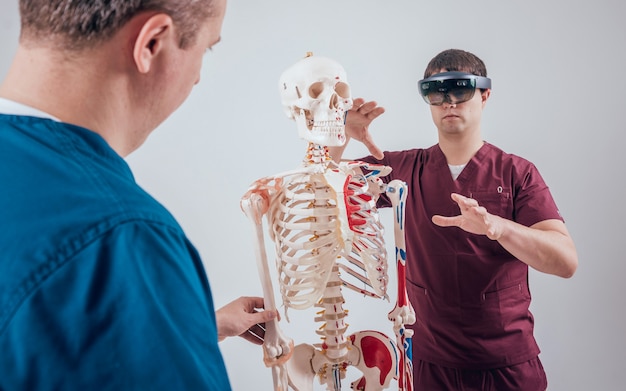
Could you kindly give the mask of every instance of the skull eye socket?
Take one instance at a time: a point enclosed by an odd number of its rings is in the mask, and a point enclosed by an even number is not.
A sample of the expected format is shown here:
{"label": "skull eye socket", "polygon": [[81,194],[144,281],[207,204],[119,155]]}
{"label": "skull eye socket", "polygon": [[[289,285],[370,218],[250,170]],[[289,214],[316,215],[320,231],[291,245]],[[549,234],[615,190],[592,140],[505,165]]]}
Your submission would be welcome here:
{"label": "skull eye socket", "polygon": [[314,82],[309,88],[309,94],[311,98],[317,99],[323,91],[324,89],[324,84],[321,82]]}
{"label": "skull eye socket", "polygon": [[342,82],[338,82],[335,86],[335,91],[340,97],[345,99],[350,97],[350,88],[348,84]]}
{"label": "skull eye socket", "polygon": [[[343,82],[339,82],[335,84],[334,89],[335,93],[342,98],[350,98],[350,89],[349,85]],[[323,82],[314,82],[309,88],[309,96],[314,99],[317,99],[323,92],[325,87]]]}

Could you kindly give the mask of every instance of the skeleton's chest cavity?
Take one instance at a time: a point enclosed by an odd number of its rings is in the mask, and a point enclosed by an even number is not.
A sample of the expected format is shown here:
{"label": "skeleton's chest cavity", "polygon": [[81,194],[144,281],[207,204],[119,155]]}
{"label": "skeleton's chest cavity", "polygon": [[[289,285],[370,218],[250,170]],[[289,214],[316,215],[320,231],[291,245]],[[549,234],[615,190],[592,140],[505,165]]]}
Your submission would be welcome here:
{"label": "skeleton's chest cavity", "polygon": [[386,297],[387,277],[386,252],[378,212],[375,206],[377,194],[370,191],[368,180],[357,170],[328,170],[321,173],[298,174],[286,179],[282,189],[273,201],[268,215],[271,233],[276,246],[279,281],[284,304],[288,307],[300,309],[307,308],[320,299],[326,287],[334,265],[338,265],[343,286],[371,296]]}

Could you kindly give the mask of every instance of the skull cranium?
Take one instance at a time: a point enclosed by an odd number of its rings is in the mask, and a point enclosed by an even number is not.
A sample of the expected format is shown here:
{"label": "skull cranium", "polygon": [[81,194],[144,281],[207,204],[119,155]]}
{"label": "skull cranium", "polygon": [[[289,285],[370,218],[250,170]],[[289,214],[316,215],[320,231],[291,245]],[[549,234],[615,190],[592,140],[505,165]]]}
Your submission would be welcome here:
{"label": "skull cranium", "polygon": [[353,101],[345,70],[340,64],[329,58],[309,55],[296,63],[282,73],[279,83],[282,104],[287,116],[295,120],[300,137],[310,142],[324,146],[342,146],[345,142],[345,113],[352,107]]}

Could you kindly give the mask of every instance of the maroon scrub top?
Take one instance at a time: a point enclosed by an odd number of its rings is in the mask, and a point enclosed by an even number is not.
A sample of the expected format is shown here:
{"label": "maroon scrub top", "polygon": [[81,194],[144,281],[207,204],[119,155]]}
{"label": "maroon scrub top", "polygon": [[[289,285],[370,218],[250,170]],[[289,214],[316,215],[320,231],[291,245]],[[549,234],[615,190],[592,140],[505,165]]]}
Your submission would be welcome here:
{"label": "maroon scrub top", "polygon": [[[548,188],[535,166],[527,160],[505,152],[486,142],[461,172],[457,180],[453,180],[445,157],[438,144],[429,148],[385,153],[382,162],[370,157],[361,160],[391,166],[393,170],[384,180],[401,179],[409,185],[406,209],[407,287],[410,300],[415,309],[417,320],[413,327],[413,357],[450,368],[485,369],[512,365],[526,361],[538,355],[539,349],[533,335],[534,320],[529,308],[531,297],[528,285],[528,266],[514,257],[497,242],[489,239],[485,236],[468,233],[457,227],[438,227],[431,221],[432,215],[454,216],[460,214],[459,208],[449,195],[454,192],[476,199],[488,212],[528,226],[547,219],[562,219]],[[379,207],[391,206],[386,197],[380,197]]]}

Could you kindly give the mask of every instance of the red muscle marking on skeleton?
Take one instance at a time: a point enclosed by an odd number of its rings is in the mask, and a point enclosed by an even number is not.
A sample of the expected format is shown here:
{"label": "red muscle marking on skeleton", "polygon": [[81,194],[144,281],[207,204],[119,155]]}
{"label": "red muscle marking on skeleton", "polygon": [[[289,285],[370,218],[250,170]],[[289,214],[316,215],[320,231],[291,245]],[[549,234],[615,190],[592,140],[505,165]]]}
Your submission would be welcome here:
{"label": "red muscle marking on skeleton", "polygon": [[[348,187],[351,185],[355,185],[361,187],[363,186],[352,181],[352,176],[348,175],[344,184],[343,188],[344,202],[346,206],[346,210],[348,217],[348,223],[351,230],[355,232],[355,227],[366,224],[367,222],[364,218],[359,218],[357,214],[361,209],[360,205],[353,198],[356,192]],[[373,198],[366,194],[356,196],[368,202]]]}
{"label": "red muscle marking on skeleton", "polygon": [[242,201],[254,198],[253,195],[260,197],[257,204],[259,210],[254,210],[254,219],[256,224],[261,224],[262,216],[267,213],[273,196],[280,191],[283,185],[283,178],[275,178],[269,177],[267,178],[263,178],[255,181],[242,198]]}
{"label": "red muscle marking on skeleton", "polygon": [[[350,341],[360,348],[362,354],[363,362],[367,368],[378,368],[379,372],[379,385],[387,384],[389,375],[394,375],[397,363],[397,357],[393,356],[389,344],[391,341],[382,333],[374,331],[365,331],[350,335]],[[364,390],[367,379],[371,377],[366,375],[355,383],[356,390]],[[360,333],[360,338],[357,342],[357,337]]]}
{"label": "red muscle marking on skeleton", "polygon": [[353,385],[353,389],[357,391],[361,391],[365,390],[366,383],[366,379],[363,377],[362,377]]}
{"label": "red muscle marking on skeleton", "polygon": [[385,344],[381,340],[368,336],[364,336],[361,342],[361,346],[363,353],[365,363],[367,367],[377,367],[380,371],[380,385],[384,384],[386,376],[391,370],[393,365],[393,361]]}
{"label": "red muscle marking on skeleton", "polygon": [[398,285],[398,289],[397,306],[403,307],[405,306],[409,306],[408,296],[407,296],[405,279],[406,277],[406,264],[398,262],[397,265],[397,270],[398,278],[397,276]]}

